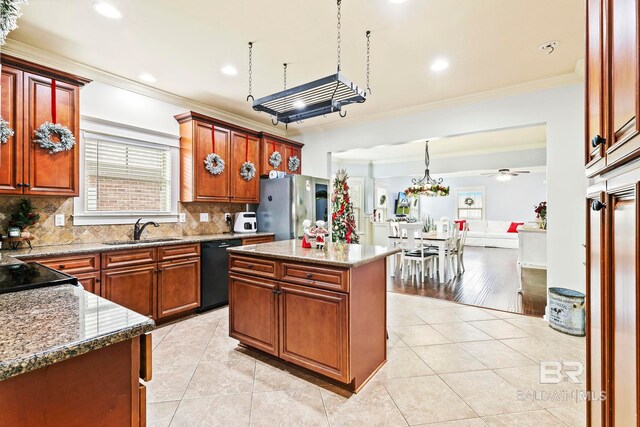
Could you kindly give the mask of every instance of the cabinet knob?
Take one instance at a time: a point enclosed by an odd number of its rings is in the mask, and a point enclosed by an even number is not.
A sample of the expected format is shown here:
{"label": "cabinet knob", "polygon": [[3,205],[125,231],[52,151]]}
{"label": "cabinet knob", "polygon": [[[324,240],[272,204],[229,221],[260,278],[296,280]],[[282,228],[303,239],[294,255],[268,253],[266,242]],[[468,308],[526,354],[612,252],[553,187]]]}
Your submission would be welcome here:
{"label": "cabinet knob", "polygon": [[592,147],[597,148],[600,144],[604,145],[607,139],[599,135],[597,135],[592,138],[591,143]]}
{"label": "cabinet knob", "polygon": [[23,186],[28,188],[29,186],[30,188],[30,184],[26,183],[24,184],[23,185]]}
{"label": "cabinet knob", "polygon": [[249,269],[253,269],[254,265],[252,264],[248,264],[247,267]]}
{"label": "cabinet knob", "polygon": [[306,276],[307,279],[311,279],[313,276],[314,275],[310,273],[309,272]]}
{"label": "cabinet knob", "polygon": [[18,188],[20,188],[24,186],[24,184],[22,183],[17,183],[16,186]]}
{"label": "cabinet knob", "polygon": [[598,200],[594,200],[591,205],[593,211],[600,211],[606,208],[606,204],[601,202]]}
{"label": "cabinet knob", "polygon": [[59,265],[59,269],[64,269],[65,267],[65,265],[63,264],[61,265]]}

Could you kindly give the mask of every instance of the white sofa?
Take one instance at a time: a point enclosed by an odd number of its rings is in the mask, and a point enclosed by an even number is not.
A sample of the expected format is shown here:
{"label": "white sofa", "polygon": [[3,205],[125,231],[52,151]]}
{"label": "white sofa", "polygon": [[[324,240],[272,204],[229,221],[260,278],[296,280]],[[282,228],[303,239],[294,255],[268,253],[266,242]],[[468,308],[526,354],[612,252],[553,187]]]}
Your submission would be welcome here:
{"label": "white sofa", "polygon": [[[467,246],[477,246],[518,249],[518,233],[507,233],[512,221],[474,220],[468,220],[469,229],[467,234],[466,243]],[[513,222],[527,223],[524,221],[519,221],[515,220]]]}

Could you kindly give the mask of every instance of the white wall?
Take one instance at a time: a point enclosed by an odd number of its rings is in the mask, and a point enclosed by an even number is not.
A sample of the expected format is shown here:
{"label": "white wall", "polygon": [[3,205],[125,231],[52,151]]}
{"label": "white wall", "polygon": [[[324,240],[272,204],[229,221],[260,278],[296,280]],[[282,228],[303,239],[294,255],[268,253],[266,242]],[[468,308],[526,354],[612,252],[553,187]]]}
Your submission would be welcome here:
{"label": "white wall", "polygon": [[584,199],[586,188],[583,160],[584,121],[583,116],[583,88],[580,84],[461,105],[423,111],[366,122],[355,122],[351,125],[320,131],[306,131],[298,138],[306,144],[303,151],[304,158],[315,160],[305,162],[305,174],[328,176],[327,153],[353,148],[405,142],[419,139],[439,137],[518,126],[546,123],[547,127],[547,200],[549,205],[548,222],[548,285],[575,289],[584,292],[585,288],[584,253],[583,247],[585,226]]}
{"label": "white wall", "polygon": [[[485,219],[503,221],[535,221],[534,205],[546,200],[545,173],[532,173],[515,177],[511,181],[501,182],[492,177],[474,176],[445,178],[444,185],[450,186],[451,190],[450,197],[422,197],[420,203],[421,215],[428,215],[432,218],[438,219],[444,216],[453,219],[457,217],[456,210],[456,199],[455,194],[456,190],[466,187],[485,187]],[[386,179],[376,179],[376,183],[386,184],[390,190],[390,199],[396,200],[398,192],[403,191],[410,183],[406,176]],[[389,215],[393,216],[393,203],[389,203]]]}

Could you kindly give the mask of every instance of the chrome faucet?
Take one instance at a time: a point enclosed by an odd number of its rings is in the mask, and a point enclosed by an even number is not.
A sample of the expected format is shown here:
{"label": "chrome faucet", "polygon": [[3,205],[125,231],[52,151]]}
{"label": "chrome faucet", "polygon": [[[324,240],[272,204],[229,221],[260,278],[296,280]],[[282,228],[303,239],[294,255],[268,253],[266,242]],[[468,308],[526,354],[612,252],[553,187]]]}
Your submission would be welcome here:
{"label": "chrome faucet", "polygon": [[134,233],[133,238],[135,241],[139,241],[144,230],[147,226],[152,225],[155,227],[159,227],[159,224],[153,221],[151,221],[144,223],[141,227],[140,223],[143,219],[141,217],[135,224],[134,229]]}

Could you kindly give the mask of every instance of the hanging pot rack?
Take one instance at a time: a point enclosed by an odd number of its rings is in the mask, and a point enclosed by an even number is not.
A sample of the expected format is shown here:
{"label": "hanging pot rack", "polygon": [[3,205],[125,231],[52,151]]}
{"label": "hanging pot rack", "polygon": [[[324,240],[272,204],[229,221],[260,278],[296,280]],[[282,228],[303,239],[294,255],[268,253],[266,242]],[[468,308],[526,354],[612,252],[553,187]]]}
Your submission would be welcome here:
{"label": "hanging pot rack", "polygon": [[284,64],[284,90],[255,100],[252,94],[252,65],[253,43],[249,43],[249,93],[246,101],[252,100],[254,111],[264,112],[272,116],[272,122],[275,126],[279,123],[288,124],[319,116],[324,116],[336,112],[342,117],[346,116],[345,106],[356,103],[362,103],[366,101],[367,93],[371,94],[370,81],[370,53],[371,31],[366,31],[367,47],[366,73],[367,79],[366,88],[362,88],[347,79],[341,72],[341,6],[342,0],[337,0],[337,73],[291,88],[286,88],[286,78],[287,64]]}

